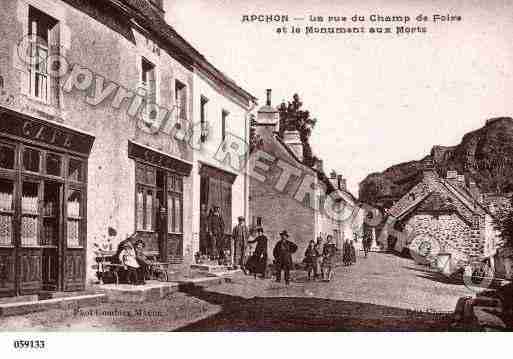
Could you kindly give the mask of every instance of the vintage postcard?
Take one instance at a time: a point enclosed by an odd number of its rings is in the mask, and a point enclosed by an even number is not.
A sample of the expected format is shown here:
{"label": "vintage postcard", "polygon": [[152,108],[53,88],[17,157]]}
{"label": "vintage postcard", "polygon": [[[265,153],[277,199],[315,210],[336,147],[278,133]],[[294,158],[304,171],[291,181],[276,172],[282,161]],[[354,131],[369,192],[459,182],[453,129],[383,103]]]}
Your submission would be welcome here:
{"label": "vintage postcard", "polygon": [[182,0],[0,0],[0,331],[6,334],[33,331],[44,336],[22,336],[8,345],[20,351],[45,348],[44,332],[425,332],[509,331],[513,329],[513,100],[513,2],[502,0],[479,1],[443,0],[408,1]]}

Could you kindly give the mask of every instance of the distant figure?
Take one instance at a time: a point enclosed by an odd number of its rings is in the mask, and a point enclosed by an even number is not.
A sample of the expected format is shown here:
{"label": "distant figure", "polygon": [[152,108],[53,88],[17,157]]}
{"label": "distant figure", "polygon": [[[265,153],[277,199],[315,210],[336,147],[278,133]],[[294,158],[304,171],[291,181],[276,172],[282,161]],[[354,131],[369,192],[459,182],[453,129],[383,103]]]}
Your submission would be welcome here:
{"label": "distant figure", "polygon": [[222,217],[220,213],[220,209],[218,206],[214,206],[213,212],[210,216],[208,223],[209,223],[209,233],[211,240],[211,250],[216,259],[219,261],[219,264],[224,264],[226,261],[226,259],[224,251],[225,247],[224,243],[225,225]]}
{"label": "distant figure", "polygon": [[326,243],[323,248],[322,259],[322,279],[327,281],[331,280],[333,274],[333,270],[336,252],[336,247],[333,241],[333,237],[330,235],[328,235]]}
{"label": "distant figure", "polygon": [[261,275],[261,278],[265,278],[265,276],[267,265],[267,253],[268,239],[264,234],[263,230],[260,226],[256,231],[257,235],[255,239],[248,240],[248,244],[256,243],[256,246],[252,254],[247,261],[245,266],[245,270],[257,277],[257,273]]}
{"label": "distant figure", "polygon": [[238,225],[233,228],[232,238],[234,245],[233,247],[234,251],[234,265],[238,266],[244,270],[245,260],[245,255],[246,245],[248,241],[249,237],[249,231],[245,223],[245,218],[239,215],[238,220]]}
{"label": "distant figure", "polygon": [[371,235],[369,233],[365,233],[364,231],[364,235],[362,241],[364,252],[365,258],[367,258],[369,251],[370,253],[372,242],[373,240]]}
{"label": "distant figure", "polygon": [[351,263],[351,245],[349,239],[346,239],[343,245],[343,265],[345,266],[349,266]]}
{"label": "distant figure", "polygon": [[317,267],[317,260],[320,255],[316,247],[316,242],[313,240],[311,240],[305,252],[305,256],[304,257],[303,262],[305,265],[305,269],[307,272],[307,276],[308,280],[311,280],[313,273],[315,279],[317,276],[316,265]]}
{"label": "distant figure", "polygon": [[297,245],[294,243],[288,240],[289,236],[286,230],[285,230],[280,233],[280,239],[275,246],[273,251],[273,255],[275,259],[276,269],[276,282],[281,282],[281,272],[284,271],[285,283],[288,285],[290,282],[290,271],[292,268],[293,263],[292,260],[292,254],[297,251]]}
{"label": "distant figure", "polygon": [[356,262],[356,250],[353,241],[350,241],[350,264],[355,264]]}

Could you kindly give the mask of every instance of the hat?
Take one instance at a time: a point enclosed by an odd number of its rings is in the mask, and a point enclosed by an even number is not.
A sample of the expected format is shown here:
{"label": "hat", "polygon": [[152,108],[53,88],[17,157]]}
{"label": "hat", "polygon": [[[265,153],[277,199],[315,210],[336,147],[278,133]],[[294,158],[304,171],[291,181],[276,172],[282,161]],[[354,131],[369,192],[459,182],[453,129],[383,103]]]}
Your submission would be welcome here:
{"label": "hat", "polygon": [[243,216],[239,216],[238,219],[238,221],[244,221],[245,219]]}
{"label": "hat", "polygon": [[285,230],[279,233],[281,235],[279,236],[284,236],[288,238],[289,236],[287,231]]}
{"label": "hat", "polygon": [[134,244],[136,246],[140,244],[142,244],[143,247],[145,247],[145,242],[141,239],[137,239]]}

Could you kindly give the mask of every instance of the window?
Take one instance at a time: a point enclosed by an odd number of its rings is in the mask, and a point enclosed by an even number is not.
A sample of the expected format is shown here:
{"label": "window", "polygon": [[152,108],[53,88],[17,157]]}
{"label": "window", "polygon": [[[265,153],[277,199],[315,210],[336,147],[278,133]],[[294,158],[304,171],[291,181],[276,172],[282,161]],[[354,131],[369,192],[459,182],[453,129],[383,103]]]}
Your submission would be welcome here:
{"label": "window", "polygon": [[187,89],[185,85],[179,81],[175,81],[175,103],[177,107],[178,113],[178,118],[182,120],[186,120],[187,118]]}
{"label": "window", "polygon": [[48,57],[50,50],[58,51],[59,44],[58,27],[57,28],[58,21],[38,10],[29,6],[29,35],[36,36],[35,40],[31,45],[31,51],[33,63],[29,71],[29,87],[30,95],[44,102],[49,102],[50,83],[46,69],[46,58]]}
{"label": "window", "polygon": [[200,138],[201,142],[205,142],[208,136],[208,132],[207,111],[207,104],[209,100],[205,97],[201,96],[200,118],[201,126],[201,136]]}
{"label": "window", "polygon": [[82,247],[81,239],[82,207],[81,205],[82,201],[82,196],[80,191],[74,189],[68,190],[67,203],[67,247],[70,248]]}
{"label": "window", "polygon": [[30,171],[33,172],[39,172],[40,164],[40,151],[30,148],[25,148],[23,152],[23,166],[24,170]]}
{"label": "window", "polygon": [[221,123],[222,127],[222,139],[223,143],[226,137],[226,126],[229,113],[228,111],[224,110],[222,110],[222,119]]}
{"label": "window", "polygon": [[14,185],[13,181],[0,178],[0,246],[11,246],[13,243],[13,229],[14,207]]}
{"label": "window", "polygon": [[15,149],[13,146],[6,145],[4,144],[0,144],[0,168],[10,169],[14,169]]}
{"label": "window", "polygon": [[70,158],[69,161],[68,176],[70,180],[77,181],[83,181],[84,179],[83,166],[83,162],[80,160],[72,158]]}
{"label": "window", "polygon": [[181,176],[169,174],[168,177],[168,192],[167,196],[168,218],[168,233],[183,233],[183,180]]}
{"label": "window", "polygon": [[141,78],[142,86],[146,91],[146,98],[149,103],[156,103],[156,76],[155,65],[150,62],[144,58],[142,60],[142,67]]}
{"label": "window", "polygon": [[52,153],[48,153],[46,157],[46,172],[48,175],[61,176],[61,162],[62,164],[61,156]]}
{"label": "window", "polygon": [[140,164],[136,164],[136,230],[141,231],[154,231],[154,208],[156,188],[156,177],[155,170],[153,167]]}

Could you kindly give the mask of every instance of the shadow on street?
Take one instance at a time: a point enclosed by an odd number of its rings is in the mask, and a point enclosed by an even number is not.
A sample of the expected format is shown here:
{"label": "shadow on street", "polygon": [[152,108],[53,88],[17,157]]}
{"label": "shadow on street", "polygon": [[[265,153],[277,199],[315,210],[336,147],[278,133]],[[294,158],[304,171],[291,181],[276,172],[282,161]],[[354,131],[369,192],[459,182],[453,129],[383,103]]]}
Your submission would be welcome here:
{"label": "shadow on street", "polygon": [[176,329],[180,331],[447,331],[450,327],[452,315],[447,313],[440,313],[422,312],[373,304],[357,302],[306,297],[256,297],[248,299],[242,297],[208,291],[203,288],[191,288],[186,290],[188,295],[222,307],[220,312],[209,317]]}

